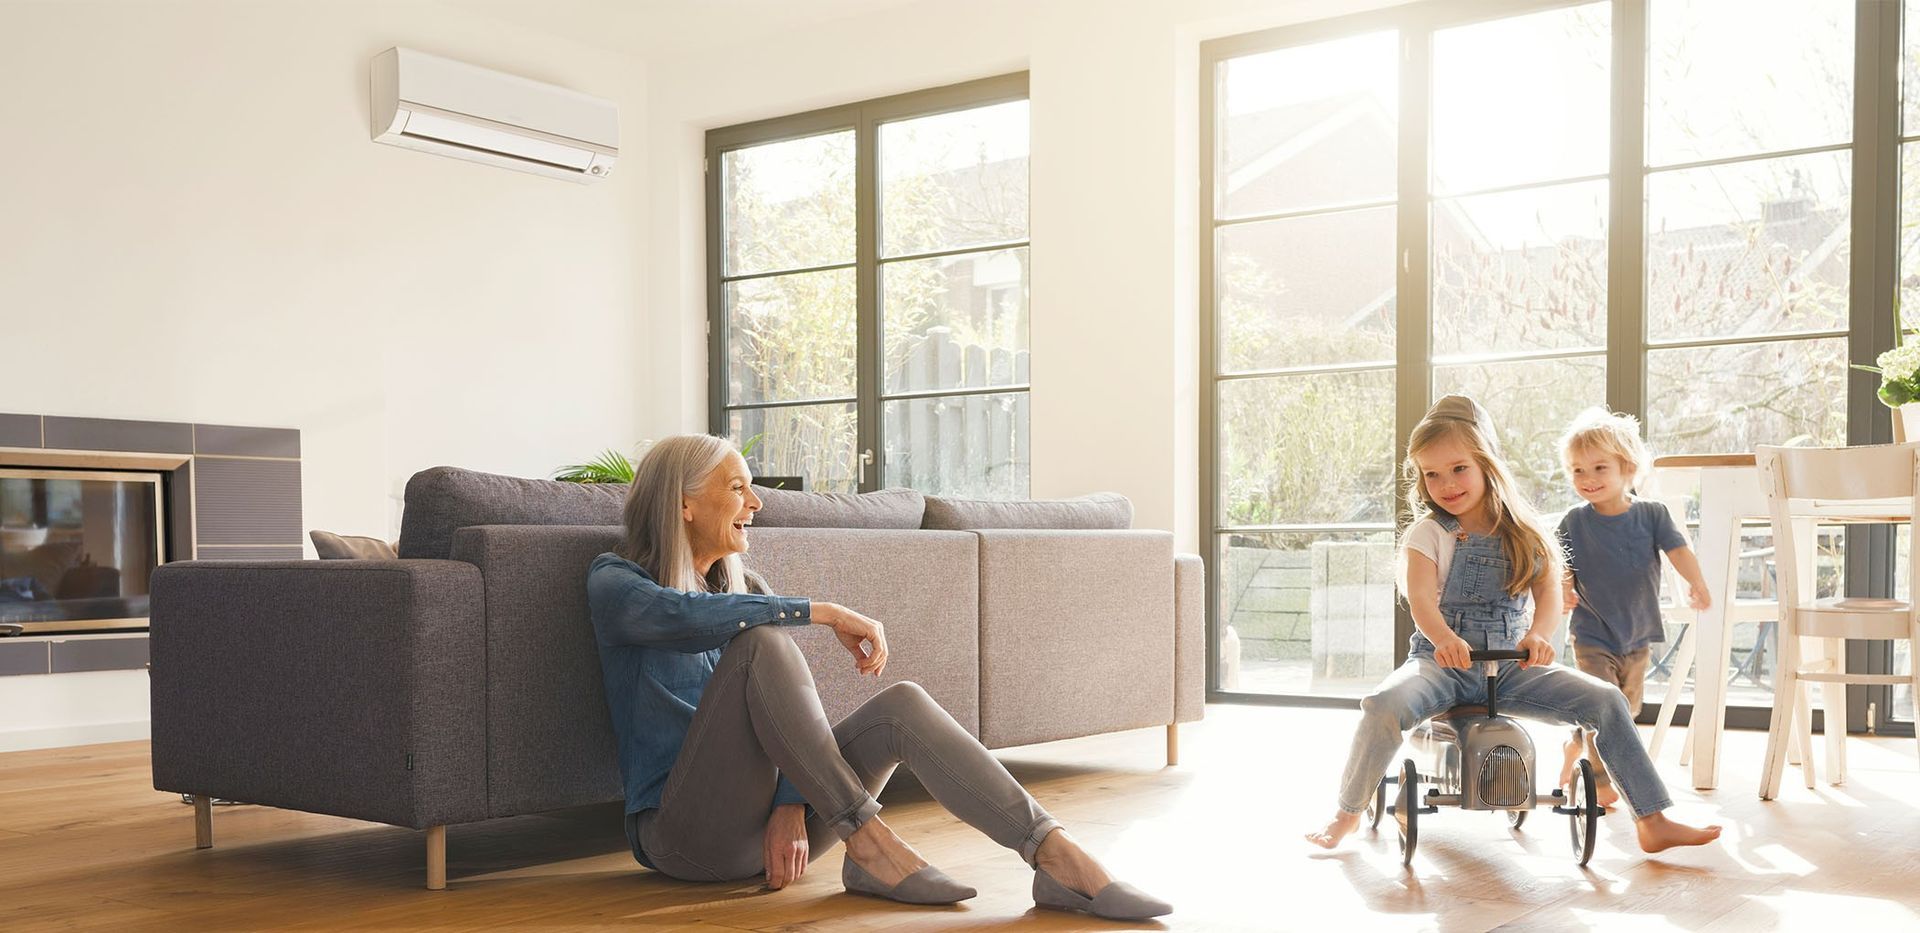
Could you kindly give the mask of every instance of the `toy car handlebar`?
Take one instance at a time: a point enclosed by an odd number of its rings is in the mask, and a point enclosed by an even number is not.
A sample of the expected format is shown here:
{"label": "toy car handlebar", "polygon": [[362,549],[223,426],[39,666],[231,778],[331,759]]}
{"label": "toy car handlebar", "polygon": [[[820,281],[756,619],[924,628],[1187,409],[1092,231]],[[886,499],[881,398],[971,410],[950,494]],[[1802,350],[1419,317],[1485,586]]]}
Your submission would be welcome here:
{"label": "toy car handlebar", "polygon": [[1498,650],[1470,650],[1470,661],[1477,662],[1484,661],[1527,660],[1530,656],[1529,651],[1514,649],[1500,649]]}

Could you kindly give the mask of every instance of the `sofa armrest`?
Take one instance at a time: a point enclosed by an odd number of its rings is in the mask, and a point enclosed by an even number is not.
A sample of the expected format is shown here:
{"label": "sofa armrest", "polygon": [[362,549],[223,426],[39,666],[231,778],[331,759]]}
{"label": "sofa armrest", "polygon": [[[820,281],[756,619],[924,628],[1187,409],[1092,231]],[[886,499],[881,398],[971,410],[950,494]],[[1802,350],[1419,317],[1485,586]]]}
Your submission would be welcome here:
{"label": "sofa armrest", "polygon": [[437,560],[329,561],[195,561],[167,564],[155,570],[151,585],[152,764],[155,789],[204,795],[419,828],[485,817],[484,613],[480,571],[469,564]]}
{"label": "sofa armrest", "polygon": [[1076,531],[1036,530],[985,530],[973,532],[980,537],[981,739],[994,748],[1175,723],[1176,634],[1172,536],[1168,532],[1139,530]]}
{"label": "sofa armrest", "polygon": [[1197,721],[1202,718],[1206,696],[1207,678],[1206,594],[1204,562],[1198,554],[1176,554],[1174,560],[1175,614],[1175,722]]}

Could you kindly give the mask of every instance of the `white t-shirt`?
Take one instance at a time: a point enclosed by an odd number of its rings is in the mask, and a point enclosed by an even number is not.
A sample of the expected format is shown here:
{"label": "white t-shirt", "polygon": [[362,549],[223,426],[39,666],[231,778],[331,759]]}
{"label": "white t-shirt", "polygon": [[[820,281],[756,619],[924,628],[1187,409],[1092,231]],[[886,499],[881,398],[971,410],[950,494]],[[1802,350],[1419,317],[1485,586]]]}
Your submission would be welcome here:
{"label": "white t-shirt", "polygon": [[1421,554],[1433,561],[1437,569],[1437,594],[1443,593],[1457,540],[1454,534],[1449,532],[1435,519],[1428,517],[1417,521],[1408,531],[1403,540],[1407,549]]}

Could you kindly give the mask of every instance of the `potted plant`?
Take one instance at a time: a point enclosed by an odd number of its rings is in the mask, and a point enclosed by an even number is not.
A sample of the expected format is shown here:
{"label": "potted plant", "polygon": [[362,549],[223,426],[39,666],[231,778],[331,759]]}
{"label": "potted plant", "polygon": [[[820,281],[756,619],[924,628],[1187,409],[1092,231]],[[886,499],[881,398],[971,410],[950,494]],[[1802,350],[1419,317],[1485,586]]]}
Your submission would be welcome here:
{"label": "potted plant", "polygon": [[1894,442],[1899,443],[1920,440],[1920,342],[1903,342],[1879,355],[1874,366],[1858,365],[1854,368],[1880,375],[1882,382],[1877,394],[1882,402],[1893,409]]}
{"label": "potted plant", "polygon": [[[563,466],[556,471],[553,478],[564,482],[587,483],[632,484],[636,462],[615,448],[608,448],[597,458],[586,463]],[[804,479],[798,476],[756,476],[753,481],[756,485],[795,490],[803,489]],[[741,445],[742,456],[749,456],[764,435],[757,434]]]}

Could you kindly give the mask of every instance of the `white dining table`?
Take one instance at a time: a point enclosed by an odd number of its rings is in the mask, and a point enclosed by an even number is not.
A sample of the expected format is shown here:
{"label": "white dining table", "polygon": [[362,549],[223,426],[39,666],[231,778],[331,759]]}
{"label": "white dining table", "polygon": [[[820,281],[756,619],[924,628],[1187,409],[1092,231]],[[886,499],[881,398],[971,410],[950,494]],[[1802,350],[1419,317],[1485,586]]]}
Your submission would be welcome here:
{"label": "white dining table", "polygon": [[[1710,608],[1699,613],[1696,625],[1696,672],[1690,733],[1692,782],[1695,789],[1712,789],[1718,786],[1721,739],[1724,730],[1728,679],[1732,664],[1726,618],[1735,596],[1742,524],[1749,519],[1769,519],[1769,503],[1752,453],[1665,456],[1655,459],[1654,474],[1657,486],[1668,493],[1690,482],[1697,482],[1700,524],[1695,547],[1704,580],[1713,597]],[[1866,503],[1812,503],[1813,518],[1805,519],[1811,541],[1812,525],[1836,522],[1903,522],[1912,520],[1910,500],[1891,500]],[[1846,722],[1844,691],[1822,689],[1825,721],[1843,726]],[[1812,592],[1814,568],[1809,554],[1802,554],[1796,569],[1803,592]],[[1835,769],[1843,769],[1842,731],[1827,730]],[[1802,656],[1810,660],[1820,657],[1819,640],[1809,640]],[[1687,672],[1674,670],[1670,689],[1678,689]]]}

